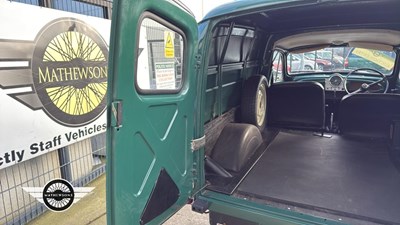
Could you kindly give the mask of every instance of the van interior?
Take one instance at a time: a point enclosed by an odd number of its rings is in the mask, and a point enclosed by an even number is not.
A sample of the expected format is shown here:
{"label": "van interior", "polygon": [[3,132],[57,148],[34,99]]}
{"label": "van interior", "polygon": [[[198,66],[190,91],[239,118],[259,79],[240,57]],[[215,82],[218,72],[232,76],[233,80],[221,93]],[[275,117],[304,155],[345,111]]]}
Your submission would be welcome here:
{"label": "van interior", "polygon": [[[360,4],[349,1],[336,1],[323,4],[292,4],[286,8],[284,4],[228,17],[213,27],[213,35],[209,42],[208,64],[206,80],[206,97],[204,105],[204,127],[206,139],[205,162],[207,189],[235,197],[294,211],[352,224],[400,224],[400,95],[399,66],[400,24],[399,1],[365,1]],[[317,54],[304,58],[307,52],[331,51],[332,59],[336,54],[335,48],[342,48],[335,61],[327,62],[336,65],[326,68],[317,66]],[[365,62],[351,68],[352,56],[376,63],[376,68]],[[298,69],[289,58],[290,54],[300,55]],[[222,216],[210,213],[211,220],[217,221]],[[303,65],[307,60],[316,64],[310,68]],[[388,57],[381,52],[389,52]]]}

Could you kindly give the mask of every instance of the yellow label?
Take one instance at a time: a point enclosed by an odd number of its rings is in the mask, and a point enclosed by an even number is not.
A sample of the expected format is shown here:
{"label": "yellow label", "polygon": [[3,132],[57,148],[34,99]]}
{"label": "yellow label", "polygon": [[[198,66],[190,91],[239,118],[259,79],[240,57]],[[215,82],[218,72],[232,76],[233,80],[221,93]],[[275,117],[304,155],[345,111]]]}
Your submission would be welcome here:
{"label": "yellow label", "polygon": [[386,69],[386,70],[390,70],[393,69],[394,63],[394,59],[384,54],[380,51],[376,50],[365,49],[361,48],[356,48],[353,50],[353,54],[354,54],[365,59],[374,63]]}
{"label": "yellow label", "polygon": [[173,58],[174,56],[174,33],[169,31],[165,31],[164,34],[164,54],[165,58]]}

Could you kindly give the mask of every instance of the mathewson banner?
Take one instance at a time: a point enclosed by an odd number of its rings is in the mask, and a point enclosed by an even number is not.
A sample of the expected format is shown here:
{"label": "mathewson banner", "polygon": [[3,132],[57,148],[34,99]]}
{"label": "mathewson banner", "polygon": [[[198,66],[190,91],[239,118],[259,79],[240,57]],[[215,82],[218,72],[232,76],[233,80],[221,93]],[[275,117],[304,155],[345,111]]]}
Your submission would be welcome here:
{"label": "mathewson banner", "polygon": [[106,103],[107,81],[108,45],[111,21],[103,19],[2,0],[0,0],[0,149],[0,169],[10,166],[71,144],[106,131]]}

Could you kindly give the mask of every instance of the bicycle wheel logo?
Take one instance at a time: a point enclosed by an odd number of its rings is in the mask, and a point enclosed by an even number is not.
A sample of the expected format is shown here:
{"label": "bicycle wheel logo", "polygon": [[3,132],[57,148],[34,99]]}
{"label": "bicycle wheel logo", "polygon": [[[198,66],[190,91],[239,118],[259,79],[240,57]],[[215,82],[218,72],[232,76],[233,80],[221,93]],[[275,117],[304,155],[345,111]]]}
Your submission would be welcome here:
{"label": "bicycle wheel logo", "polygon": [[55,121],[63,125],[75,127],[87,124],[98,118],[104,111],[106,106],[107,78],[108,49],[102,37],[93,29],[81,21],[69,18],[54,21],[47,25],[37,36],[32,62],[33,86],[43,106],[45,112]]}
{"label": "bicycle wheel logo", "polygon": [[44,188],[43,191],[43,200],[46,206],[50,209],[54,211],[62,211],[66,210],[71,206],[74,201],[74,197],[75,197],[73,186],[67,181],[62,179],[51,180]]}
{"label": "bicycle wheel logo", "polygon": [[49,209],[56,212],[60,212],[69,209],[72,205],[76,203],[81,199],[94,190],[94,187],[73,187],[67,180],[61,179],[54,179],[49,182],[43,187],[22,187],[24,191],[25,191],[40,202],[44,204]]}

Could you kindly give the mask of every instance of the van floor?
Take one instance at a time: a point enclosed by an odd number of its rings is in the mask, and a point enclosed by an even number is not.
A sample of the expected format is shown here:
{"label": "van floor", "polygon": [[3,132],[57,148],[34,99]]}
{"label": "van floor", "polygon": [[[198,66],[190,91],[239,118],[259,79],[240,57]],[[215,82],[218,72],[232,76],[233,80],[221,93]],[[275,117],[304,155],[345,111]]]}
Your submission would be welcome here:
{"label": "van floor", "polygon": [[331,215],[337,215],[336,219],[344,217],[381,224],[395,224],[400,223],[400,174],[394,163],[390,159],[387,142],[368,139],[350,139],[335,135],[329,138],[315,136],[309,133],[285,132],[281,131],[267,148],[263,155],[237,189],[237,193],[264,200],[311,211],[325,212]]}

